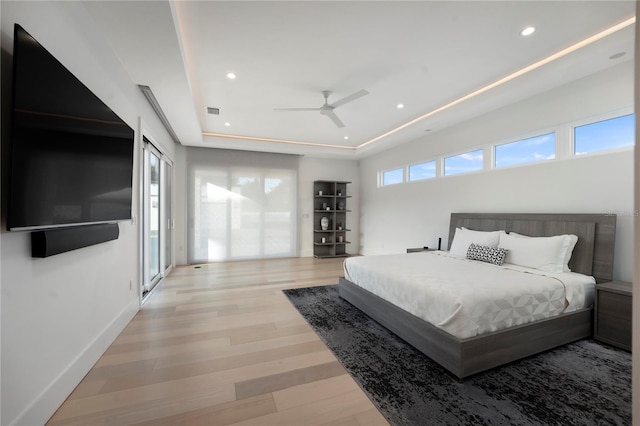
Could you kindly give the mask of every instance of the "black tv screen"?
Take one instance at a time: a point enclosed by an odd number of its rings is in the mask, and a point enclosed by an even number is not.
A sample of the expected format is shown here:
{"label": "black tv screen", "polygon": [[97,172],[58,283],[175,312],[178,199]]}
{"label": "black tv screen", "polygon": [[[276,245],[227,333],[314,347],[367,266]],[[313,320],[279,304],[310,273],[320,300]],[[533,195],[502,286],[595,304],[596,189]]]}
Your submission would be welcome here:
{"label": "black tv screen", "polygon": [[8,205],[7,226],[8,230],[27,230],[112,222],[131,218],[134,141],[134,131],[31,36],[16,23],[14,31],[13,74],[13,113],[11,145],[10,184]]}

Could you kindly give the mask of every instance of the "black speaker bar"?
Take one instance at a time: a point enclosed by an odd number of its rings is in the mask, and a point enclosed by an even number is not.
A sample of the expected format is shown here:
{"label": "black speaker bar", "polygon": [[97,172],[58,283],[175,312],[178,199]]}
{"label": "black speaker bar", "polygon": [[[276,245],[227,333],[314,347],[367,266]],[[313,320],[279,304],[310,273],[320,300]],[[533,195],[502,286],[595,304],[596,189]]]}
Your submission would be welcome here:
{"label": "black speaker bar", "polygon": [[43,258],[89,246],[98,244],[109,241],[118,239],[119,235],[119,228],[117,223],[104,224],[80,226],[67,228],[60,228],[48,230],[36,231],[31,233],[32,253],[32,257]]}

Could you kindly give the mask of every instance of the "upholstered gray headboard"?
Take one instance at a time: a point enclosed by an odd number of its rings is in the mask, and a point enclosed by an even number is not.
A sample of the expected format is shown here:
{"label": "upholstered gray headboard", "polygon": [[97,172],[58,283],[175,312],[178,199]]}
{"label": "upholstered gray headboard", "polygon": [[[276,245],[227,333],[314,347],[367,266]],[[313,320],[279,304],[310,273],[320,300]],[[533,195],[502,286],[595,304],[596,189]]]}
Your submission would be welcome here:
{"label": "upholstered gray headboard", "polygon": [[503,230],[531,236],[550,236],[562,234],[573,234],[578,236],[578,241],[574,249],[569,266],[572,271],[594,276],[598,282],[611,281],[613,274],[613,265],[616,222],[616,216],[607,214],[530,214],[508,213],[504,214],[476,213],[451,213],[448,248],[450,248],[456,228],[461,227],[482,231]]}

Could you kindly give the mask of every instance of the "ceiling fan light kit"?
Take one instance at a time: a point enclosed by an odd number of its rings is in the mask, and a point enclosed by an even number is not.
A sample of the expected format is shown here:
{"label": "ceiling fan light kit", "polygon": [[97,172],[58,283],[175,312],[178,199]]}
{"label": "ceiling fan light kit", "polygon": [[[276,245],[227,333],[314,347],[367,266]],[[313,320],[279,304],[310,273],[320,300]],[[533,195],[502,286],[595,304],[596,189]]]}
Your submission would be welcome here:
{"label": "ceiling fan light kit", "polygon": [[274,111],[319,111],[321,115],[327,116],[338,128],[342,128],[346,126],[335,113],[334,110],[339,107],[345,104],[353,101],[370,93],[366,90],[362,89],[343,98],[331,104],[328,103],[328,99],[332,92],[327,90],[321,91],[324,98],[324,104],[318,108],[275,108]]}

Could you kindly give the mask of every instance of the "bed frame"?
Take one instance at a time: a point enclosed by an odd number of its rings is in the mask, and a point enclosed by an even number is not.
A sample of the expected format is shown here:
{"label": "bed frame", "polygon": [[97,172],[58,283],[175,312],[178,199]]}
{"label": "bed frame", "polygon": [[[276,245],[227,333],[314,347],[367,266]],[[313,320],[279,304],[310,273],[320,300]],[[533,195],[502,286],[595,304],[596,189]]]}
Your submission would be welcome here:
{"label": "bed frame", "polygon": [[[339,282],[340,296],[361,310],[445,368],[461,380],[474,374],[556,347],[592,336],[592,308],[585,309],[474,337],[460,339],[438,328],[359,287],[342,277]],[[599,283],[612,280],[616,216],[604,214],[517,214],[451,213],[449,240],[449,248],[457,226],[484,231],[501,230],[512,231],[531,236],[549,236],[561,234],[576,234],[579,238],[569,264],[572,271],[594,276]]]}

